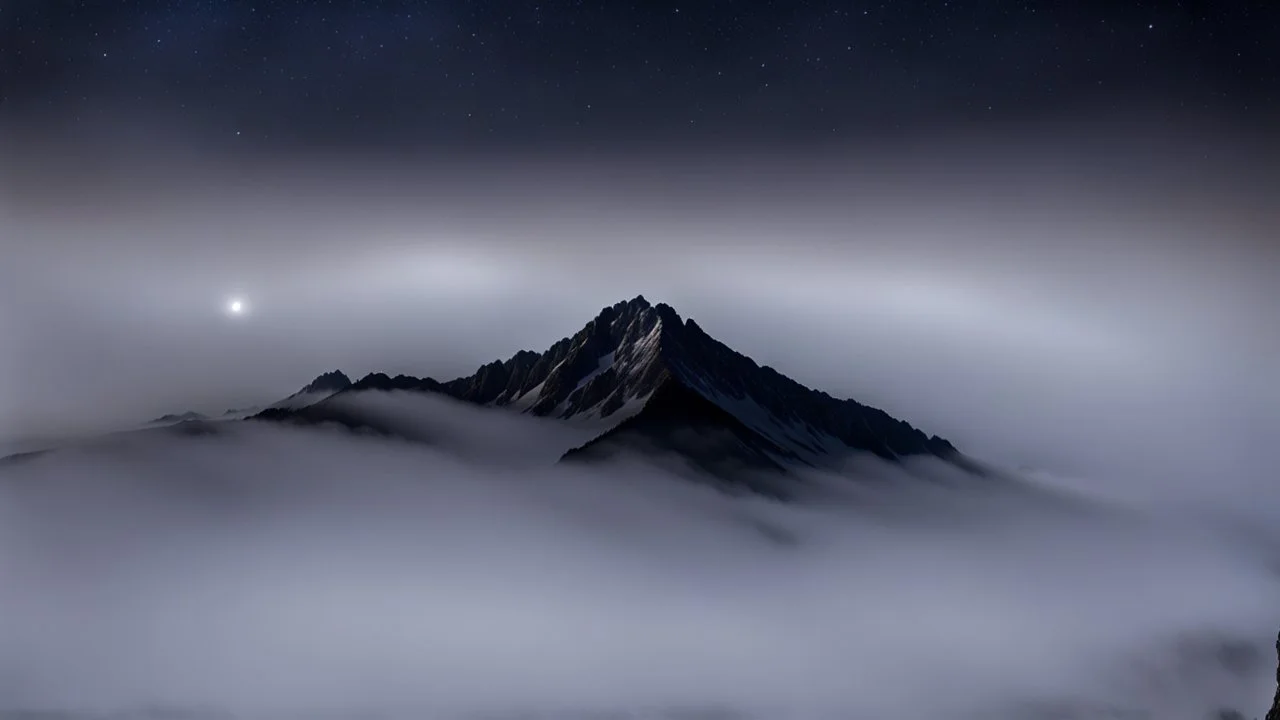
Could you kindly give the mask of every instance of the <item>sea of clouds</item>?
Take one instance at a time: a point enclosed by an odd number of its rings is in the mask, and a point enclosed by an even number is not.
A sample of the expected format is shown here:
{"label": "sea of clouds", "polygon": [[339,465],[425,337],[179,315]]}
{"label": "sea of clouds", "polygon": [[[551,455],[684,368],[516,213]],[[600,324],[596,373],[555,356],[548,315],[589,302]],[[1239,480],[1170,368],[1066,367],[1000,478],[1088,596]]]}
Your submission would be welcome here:
{"label": "sea of clouds", "polygon": [[1203,513],[1183,505],[1079,497],[1047,484],[975,479],[936,463],[850,462],[847,472],[798,476],[794,503],[724,492],[667,459],[634,457],[595,467],[555,464],[556,457],[595,431],[421,396],[372,394],[344,401],[405,437],[380,437],[339,428],[229,422],[122,434],[0,464],[0,710],[98,714],[228,713],[240,717],[626,717],[851,719],[1132,717],[1201,720],[1226,707],[1260,717],[1274,689],[1274,637],[1280,626],[1279,535],[1246,497]]}

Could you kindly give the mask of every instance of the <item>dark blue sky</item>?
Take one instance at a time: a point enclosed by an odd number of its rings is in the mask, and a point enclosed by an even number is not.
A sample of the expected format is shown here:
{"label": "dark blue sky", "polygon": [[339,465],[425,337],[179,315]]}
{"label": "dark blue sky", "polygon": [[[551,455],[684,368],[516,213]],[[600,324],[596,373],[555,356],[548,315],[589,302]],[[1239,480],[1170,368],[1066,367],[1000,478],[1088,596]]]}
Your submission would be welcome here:
{"label": "dark blue sky", "polygon": [[1065,2],[946,0],[857,1],[663,0],[641,3],[559,0],[505,2],[115,0],[108,2],[13,0],[0,4],[0,113],[5,120],[75,133],[104,123],[153,122],[204,137],[271,147],[539,146],[551,142],[589,142],[622,149],[648,141],[701,144],[714,141],[781,146],[915,128],[943,129],[1048,118],[1215,118],[1264,125],[1278,110],[1280,6],[1269,2]]}

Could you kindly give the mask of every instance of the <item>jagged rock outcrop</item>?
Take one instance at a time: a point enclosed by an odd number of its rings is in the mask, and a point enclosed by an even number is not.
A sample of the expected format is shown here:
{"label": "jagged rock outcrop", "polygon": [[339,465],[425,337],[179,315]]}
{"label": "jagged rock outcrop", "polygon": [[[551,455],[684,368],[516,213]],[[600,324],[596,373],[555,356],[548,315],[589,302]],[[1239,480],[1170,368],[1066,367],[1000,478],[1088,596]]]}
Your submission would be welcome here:
{"label": "jagged rock outcrop", "polygon": [[303,393],[339,392],[349,387],[352,383],[346,374],[339,370],[335,370],[321,374],[298,392]]}

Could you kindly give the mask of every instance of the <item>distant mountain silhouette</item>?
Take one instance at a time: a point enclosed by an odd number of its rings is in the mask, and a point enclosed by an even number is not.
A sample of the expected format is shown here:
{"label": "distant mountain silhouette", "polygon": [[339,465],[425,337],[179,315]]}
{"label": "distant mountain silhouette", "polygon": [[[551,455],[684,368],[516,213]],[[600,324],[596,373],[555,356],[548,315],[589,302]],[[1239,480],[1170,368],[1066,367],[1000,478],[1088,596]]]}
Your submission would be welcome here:
{"label": "distant mountain silhouette", "polygon": [[390,377],[382,373],[374,373],[365,376],[350,386],[347,391],[381,390],[385,391],[398,390],[424,392],[446,392],[442,384],[430,378],[420,378],[404,375]]}
{"label": "distant mountain silhouette", "polygon": [[270,405],[266,410],[298,410],[317,403],[335,394],[351,387],[352,383],[346,374],[339,370],[333,370],[320,375],[296,392],[281,400]]}
{"label": "distant mountain silhouette", "polygon": [[350,387],[352,383],[346,374],[339,370],[322,373],[298,392],[303,393],[338,392]]}
{"label": "distant mountain silhouette", "polygon": [[[333,370],[320,375],[296,392],[266,407],[269,410],[296,410],[316,403],[334,394],[351,386],[351,380],[341,370]],[[189,411],[181,414],[167,414],[150,421],[147,425],[170,425],[179,423],[210,420],[210,417],[200,413]],[[230,408],[217,417],[224,420],[260,415],[264,410],[263,406],[240,408]]]}
{"label": "distant mountain silhouette", "polygon": [[370,417],[345,404],[323,402],[339,394],[367,391],[402,391],[443,393],[443,386],[434,380],[400,375],[393,378],[381,373],[370,374],[353,383],[342,371],[333,371],[322,375],[299,391],[248,418],[304,425],[332,423],[357,432],[387,436],[413,436],[402,428],[387,427],[377,418]]}
{"label": "distant mountain silhouette", "polygon": [[149,424],[174,424],[184,422],[199,421],[203,421],[208,419],[205,415],[195,412],[188,411],[180,414],[166,414],[150,421]]}
{"label": "distant mountain silhouette", "polygon": [[[978,470],[948,440],[926,434],[876,408],[807,388],[769,367],[762,366],[711,337],[691,319],[684,321],[672,307],[639,297],[607,307],[577,333],[555,343],[543,353],[522,350],[506,360],[485,364],[472,375],[445,382],[402,375],[371,374],[337,391],[391,390],[438,393],[467,402],[552,418],[600,422],[607,429],[590,442],[565,454],[565,461],[586,462],[607,458],[622,450],[665,451],[682,456],[701,469],[723,476],[741,469],[781,471],[797,467],[832,467],[853,453],[869,453],[891,462],[914,456],[933,456],[972,470]],[[260,419],[305,421],[325,415],[321,406],[305,411],[281,407],[255,416]]]}

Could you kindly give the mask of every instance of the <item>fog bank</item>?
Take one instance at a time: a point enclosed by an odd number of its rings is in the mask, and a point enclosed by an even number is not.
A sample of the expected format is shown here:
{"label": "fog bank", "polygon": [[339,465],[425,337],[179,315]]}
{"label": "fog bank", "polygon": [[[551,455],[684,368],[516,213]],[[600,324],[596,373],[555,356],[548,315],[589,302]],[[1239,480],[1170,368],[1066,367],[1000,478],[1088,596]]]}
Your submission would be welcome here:
{"label": "fog bank", "polygon": [[251,423],[220,425],[214,434],[145,433],[0,466],[0,696],[10,708],[113,710],[154,703],[222,708],[247,715],[289,711],[376,712],[432,717],[532,711],[719,708],[749,717],[1028,717],[1022,703],[1125,708],[1163,718],[1201,719],[1216,707],[1263,708],[1272,689],[1271,639],[1279,619],[1273,531],[1242,538],[1213,518],[1135,504],[1065,504],[1046,494],[977,487],[936,467],[898,469],[860,462],[860,480],[810,476],[796,505],[727,496],[638,459],[599,468],[555,468],[519,452],[539,430],[531,419],[504,417],[488,454],[507,462],[481,462],[463,440],[482,427],[483,413],[456,426],[441,411],[434,445]]}

